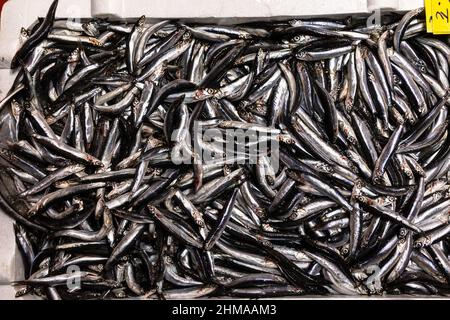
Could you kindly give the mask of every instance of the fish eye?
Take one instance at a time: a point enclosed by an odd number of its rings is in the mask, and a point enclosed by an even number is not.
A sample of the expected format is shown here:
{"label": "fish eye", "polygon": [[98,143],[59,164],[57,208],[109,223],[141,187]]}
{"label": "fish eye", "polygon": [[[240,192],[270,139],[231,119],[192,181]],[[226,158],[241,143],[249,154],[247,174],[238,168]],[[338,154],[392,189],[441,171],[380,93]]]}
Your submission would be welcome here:
{"label": "fish eye", "polygon": [[192,35],[190,31],[188,31],[183,35],[183,39],[185,40],[189,40],[190,39]]}
{"label": "fish eye", "polygon": [[302,59],[306,57],[307,53],[306,55],[306,52],[298,52],[296,55],[296,56],[298,59]]}

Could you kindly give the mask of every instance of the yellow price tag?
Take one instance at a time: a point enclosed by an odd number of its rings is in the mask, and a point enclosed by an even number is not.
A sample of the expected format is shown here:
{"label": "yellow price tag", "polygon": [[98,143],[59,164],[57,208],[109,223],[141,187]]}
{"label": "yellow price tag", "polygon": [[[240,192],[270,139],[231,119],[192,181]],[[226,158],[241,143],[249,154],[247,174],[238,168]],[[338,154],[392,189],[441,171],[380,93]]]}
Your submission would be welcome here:
{"label": "yellow price tag", "polygon": [[450,0],[431,0],[431,4],[432,26],[432,32],[435,34],[450,34]]}
{"label": "yellow price tag", "polygon": [[433,22],[432,5],[432,1],[434,0],[425,0],[425,4],[426,20],[426,26],[428,34],[433,32]]}

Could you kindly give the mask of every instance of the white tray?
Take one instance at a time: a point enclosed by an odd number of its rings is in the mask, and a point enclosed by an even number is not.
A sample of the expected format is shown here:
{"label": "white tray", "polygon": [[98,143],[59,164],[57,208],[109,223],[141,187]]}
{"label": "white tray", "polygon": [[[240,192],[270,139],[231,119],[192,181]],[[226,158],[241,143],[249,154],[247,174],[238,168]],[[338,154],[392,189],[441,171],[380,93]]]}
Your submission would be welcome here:
{"label": "white tray", "polygon": [[[393,11],[406,11],[423,6],[423,0],[342,0],[338,1],[322,0],[60,0],[56,15],[62,18],[68,17],[73,18],[108,17],[116,19],[135,18],[144,15],[150,19],[180,18],[196,21],[207,21],[222,24],[229,24],[251,20],[286,19],[294,17],[335,16],[366,14],[378,9]],[[18,38],[21,28],[30,26],[37,18],[45,15],[52,0],[10,0],[4,5],[0,22],[0,100],[9,89],[14,78],[9,68],[10,62],[19,45]],[[22,272],[20,257],[16,247],[11,219],[0,212],[0,299],[14,299],[14,291],[9,285],[12,281],[20,279]]]}

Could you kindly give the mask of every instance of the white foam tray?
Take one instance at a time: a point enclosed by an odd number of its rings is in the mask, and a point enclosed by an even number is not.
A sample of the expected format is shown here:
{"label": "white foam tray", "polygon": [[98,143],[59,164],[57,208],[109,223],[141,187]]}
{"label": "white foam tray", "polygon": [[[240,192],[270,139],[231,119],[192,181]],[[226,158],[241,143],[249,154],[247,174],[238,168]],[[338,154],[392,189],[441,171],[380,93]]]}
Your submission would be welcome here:
{"label": "white foam tray", "polygon": [[[406,11],[423,6],[424,0],[342,0],[338,1],[328,0],[60,0],[56,15],[57,17],[66,18],[110,17],[116,19],[135,18],[144,15],[148,18],[156,20],[170,18],[176,18],[211,22],[225,24],[254,20],[280,19],[296,17],[331,16],[338,16],[370,13],[378,9],[383,9],[393,11]],[[13,75],[9,69],[10,62],[19,45],[18,37],[21,28],[30,26],[37,18],[45,15],[52,0],[10,0],[4,5],[0,22],[0,99],[4,97],[13,80]],[[15,280],[20,280],[22,272],[19,254],[15,244],[11,219],[0,212],[0,299],[14,299],[14,290],[8,285]]]}

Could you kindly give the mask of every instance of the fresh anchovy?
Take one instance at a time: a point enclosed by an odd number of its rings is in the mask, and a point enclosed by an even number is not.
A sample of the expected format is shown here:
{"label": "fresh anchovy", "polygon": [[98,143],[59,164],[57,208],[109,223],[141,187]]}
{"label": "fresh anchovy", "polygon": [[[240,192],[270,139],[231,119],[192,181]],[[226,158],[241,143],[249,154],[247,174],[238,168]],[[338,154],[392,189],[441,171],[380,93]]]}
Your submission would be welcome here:
{"label": "fresh anchovy", "polygon": [[41,136],[35,133],[32,137],[37,141],[46,147],[53,150],[57,153],[59,153],[64,156],[75,161],[79,161],[84,163],[93,165],[98,166],[102,165],[101,161],[97,159],[91,155],[84,152],[71,146],[49,138]]}
{"label": "fresh anchovy", "polygon": [[25,196],[32,195],[46,189],[56,182],[81,171],[85,168],[83,165],[73,165],[61,169],[49,175],[45,178],[34,185],[25,192],[20,195]]}

